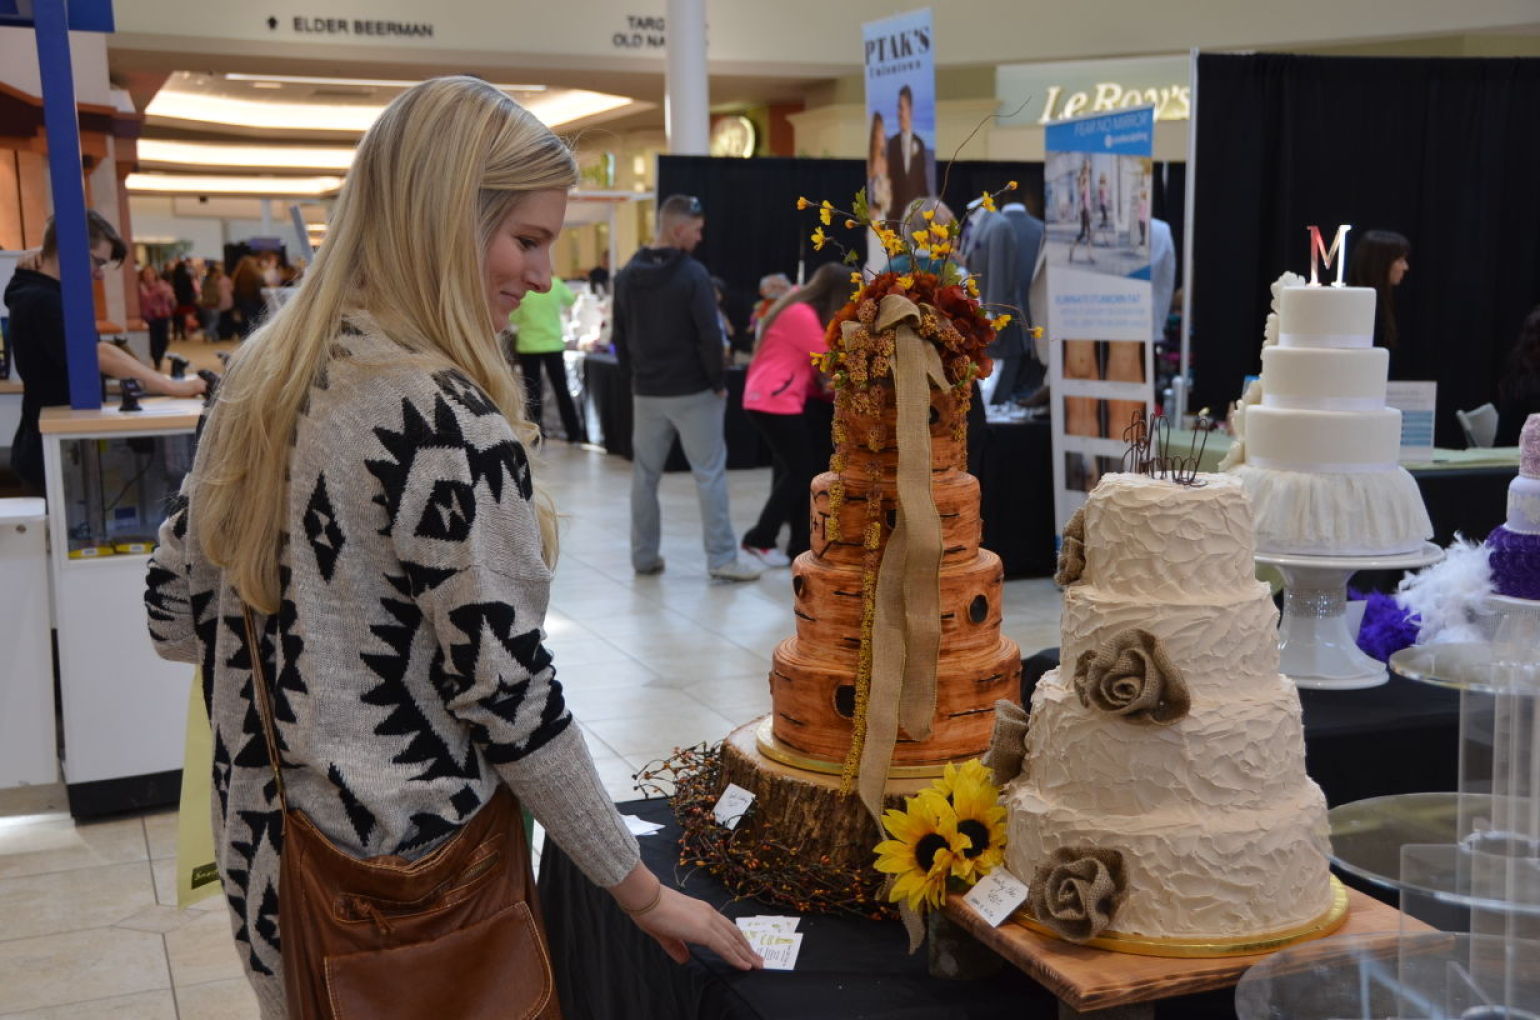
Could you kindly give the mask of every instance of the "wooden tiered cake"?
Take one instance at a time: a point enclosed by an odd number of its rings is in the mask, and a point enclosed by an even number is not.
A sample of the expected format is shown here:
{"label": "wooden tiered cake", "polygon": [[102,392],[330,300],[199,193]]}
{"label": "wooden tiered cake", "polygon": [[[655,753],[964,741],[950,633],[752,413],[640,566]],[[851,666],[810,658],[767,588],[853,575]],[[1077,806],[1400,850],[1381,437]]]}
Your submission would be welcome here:
{"label": "wooden tiered cake", "polygon": [[[883,433],[888,442],[874,453],[863,444],[873,420],[851,414],[835,456],[843,451],[847,470],[820,474],[812,485],[812,548],[792,565],[796,633],[778,646],[771,661],[773,756],[780,747],[839,767],[851,745],[863,609],[864,534],[874,498],[879,501],[880,546],[886,546],[897,514],[895,484],[897,456],[890,405]],[[941,641],[937,672],[936,708],[931,738],[918,741],[901,732],[891,759],[898,775],[935,775],[945,763],[981,755],[989,745],[995,700],[1019,697],[1020,652],[1014,643],[1001,635],[1003,568],[999,556],[982,548],[978,480],[966,472],[966,441],[952,433],[954,390],[932,390],[931,490],[942,522],[943,547],[940,573]],[[843,486],[843,500],[831,499],[831,491]]]}
{"label": "wooden tiered cake", "polygon": [[[734,732],[723,746],[724,777],[756,794],[755,808],[746,822],[757,831],[800,841],[805,851],[854,868],[869,867],[878,831],[869,811],[879,799],[893,807],[941,774],[945,764],[980,756],[988,749],[997,699],[1019,699],[1020,652],[1001,632],[1003,569],[999,556],[980,547],[979,482],[966,472],[966,412],[979,357],[944,342],[959,336],[933,308],[883,297],[883,319],[865,307],[860,323],[843,322],[847,343],[854,328],[871,341],[865,361],[841,358],[860,378],[836,378],[835,452],[830,471],[815,478],[811,495],[812,548],[793,563],[795,634],[776,647],[769,679],[773,713]],[[875,796],[868,772],[885,743],[872,744],[866,722],[903,697],[918,657],[935,666],[928,735],[897,729],[890,754],[877,759]],[[915,550],[917,534],[926,536],[928,569],[902,571],[902,612],[879,609],[878,580],[901,549]],[[912,328],[896,345],[907,348],[906,383],[894,381],[900,370],[894,333]],[[852,768],[866,748],[860,781],[866,806],[852,794]],[[940,622],[927,624],[917,606],[934,606]],[[896,300],[908,311],[903,326],[888,326],[896,317]],[[895,670],[890,645],[907,646]],[[930,638],[913,643],[910,634],[929,631]],[[907,514],[904,530],[896,541],[895,529]]]}

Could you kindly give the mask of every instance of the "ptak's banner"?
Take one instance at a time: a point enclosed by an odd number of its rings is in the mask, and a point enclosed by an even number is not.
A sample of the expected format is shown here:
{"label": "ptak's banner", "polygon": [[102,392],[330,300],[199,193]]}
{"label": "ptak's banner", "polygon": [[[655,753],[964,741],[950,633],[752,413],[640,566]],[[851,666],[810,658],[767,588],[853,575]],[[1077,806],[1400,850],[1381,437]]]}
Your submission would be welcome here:
{"label": "ptak's banner", "polygon": [[1045,130],[1045,212],[1052,427],[1056,518],[1060,530],[1105,473],[1121,470],[1125,432],[1138,413],[1152,416],[1154,408],[1150,234],[1150,208],[1154,107],[1143,107],[1051,124]]}
{"label": "ptak's banner", "polygon": [[[894,221],[895,227],[913,201],[936,194],[936,123],[933,31],[931,11],[925,8],[863,25],[866,108],[868,125],[867,198],[872,219]],[[887,258],[873,236],[868,237],[869,264],[881,269]]]}

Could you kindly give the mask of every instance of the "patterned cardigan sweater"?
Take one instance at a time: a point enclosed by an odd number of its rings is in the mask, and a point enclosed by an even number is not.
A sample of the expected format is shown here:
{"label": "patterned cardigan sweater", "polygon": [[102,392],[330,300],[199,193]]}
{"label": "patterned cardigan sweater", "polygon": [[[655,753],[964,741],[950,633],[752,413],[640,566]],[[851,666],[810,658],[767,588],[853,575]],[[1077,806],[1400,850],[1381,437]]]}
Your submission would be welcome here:
{"label": "patterned cardigan sweater", "polygon": [[[551,574],[542,560],[529,463],[507,421],[479,388],[453,369],[434,370],[359,319],[341,328],[325,378],[313,389],[298,425],[292,452],[279,612],[257,621],[274,705],[289,802],[350,855],[420,857],[461,828],[504,782],[593,881],[611,886],[633,869],[639,853],[594,770],[583,736],[567,710],[542,631]],[[183,498],[163,527],[148,573],[146,601],[151,636],[162,657],[200,664],[214,742],[212,801],[216,853],[239,949],[266,1016],[283,1016],[278,898],[281,816],[254,694],[241,602],[201,551],[197,521]]]}

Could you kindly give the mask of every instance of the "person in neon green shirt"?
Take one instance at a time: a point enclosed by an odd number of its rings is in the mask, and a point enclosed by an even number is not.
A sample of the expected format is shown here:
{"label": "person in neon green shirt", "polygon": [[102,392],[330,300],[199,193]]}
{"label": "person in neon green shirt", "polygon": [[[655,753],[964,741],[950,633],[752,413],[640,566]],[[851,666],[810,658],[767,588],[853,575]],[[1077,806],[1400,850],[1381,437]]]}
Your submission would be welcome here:
{"label": "person in neon green shirt", "polygon": [[563,311],[576,302],[576,296],[560,277],[553,277],[550,289],[546,292],[528,291],[509,316],[509,325],[516,330],[515,350],[526,393],[526,415],[529,421],[540,424],[542,410],[542,368],[551,383],[566,439],[570,442],[584,442],[586,436],[567,386],[564,352]]}

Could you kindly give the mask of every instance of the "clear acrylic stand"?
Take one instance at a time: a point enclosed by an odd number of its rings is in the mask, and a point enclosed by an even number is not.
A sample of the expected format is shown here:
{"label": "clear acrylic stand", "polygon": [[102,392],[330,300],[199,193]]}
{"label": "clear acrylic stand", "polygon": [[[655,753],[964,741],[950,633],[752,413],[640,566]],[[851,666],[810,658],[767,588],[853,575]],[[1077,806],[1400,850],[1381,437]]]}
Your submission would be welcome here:
{"label": "clear acrylic stand", "polygon": [[1318,943],[1282,952],[1249,970],[1236,991],[1240,1018],[1446,1020],[1540,1020],[1540,614],[1533,605],[1493,604],[1505,613],[1492,643],[1416,646],[1391,656],[1391,669],[1410,679],[1461,691],[1460,790],[1377,798],[1337,807],[1329,813],[1334,863],[1358,877],[1399,891],[1402,913],[1401,931]]}

